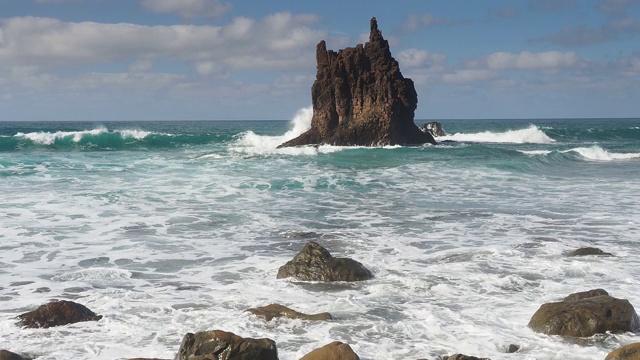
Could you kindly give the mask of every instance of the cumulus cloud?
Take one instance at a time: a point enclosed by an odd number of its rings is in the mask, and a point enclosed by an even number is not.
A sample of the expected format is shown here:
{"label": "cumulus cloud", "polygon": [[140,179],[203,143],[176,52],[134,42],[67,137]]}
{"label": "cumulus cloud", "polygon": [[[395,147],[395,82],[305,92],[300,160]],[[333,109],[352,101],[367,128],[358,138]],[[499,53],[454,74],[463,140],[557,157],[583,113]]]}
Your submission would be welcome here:
{"label": "cumulus cloud", "polygon": [[52,18],[22,17],[5,19],[0,27],[0,66],[34,66],[42,69],[68,67],[134,59],[145,59],[152,61],[159,58],[197,63],[212,62],[220,63],[232,69],[300,69],[306,67],[313,56],[300,56],[314,53],[311,45],[326,37],[326,32],[310,28],[318,19],[312,15],[294,15],[290,13],[278,13],[256,20],[241,17],[224,26],[189,26],[183,25],[161,26],[151,26],[121,23],[111,24],[88,22],[66,22]]}
{"label": "cumulus cloud", "polygon": [[396,58],[400,64],[401,68],[419,68],[439,66],[444,65],[446,59],[445,55],[432,53],[424,50],[412,49],[407,49],[398,53]]}
{"label": "cumulus cloud", "polygon": [[575,66],[578,62],[578,56],[573,52],[560,52],[556,51],[538,52],[531,52],[525,51],[520,53],[498,52],[489,55],[480,62],[485,64],[487,68],[494,70],[547,70]]}
{"label": "cumulus cloud", "polygon": [[487,80],[495,78],[499,75],[497,72],[485,69],[462,69],[451,73],[443,74],[442,77],[442,81],[445,83],[468,83]]}
{"label": "cumulus cloud", "polygon": [[185,18],[195,18],[200,17],[213,18],[217,18],[231,9],[233,5],[217,0],[142,0],[142,4],[145,8],[154,12],[163,13],[169,13],[176,14]]}

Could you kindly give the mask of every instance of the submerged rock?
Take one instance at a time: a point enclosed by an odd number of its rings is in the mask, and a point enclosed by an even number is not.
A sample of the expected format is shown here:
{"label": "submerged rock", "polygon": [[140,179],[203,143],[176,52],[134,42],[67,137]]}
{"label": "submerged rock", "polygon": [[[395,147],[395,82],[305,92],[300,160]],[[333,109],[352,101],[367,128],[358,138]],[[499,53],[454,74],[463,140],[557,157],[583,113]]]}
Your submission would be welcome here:
{"label": "submerged rock", "polygon": [[543,304],[532,317],[528,325],[534,331],[551,335],[558,335],[578,337],[586,337],[605,332],[617,333],[640,330],[640,322],[634,308],[627,300],[615,298],[604,294],[602,289],[588,291],[569,295],[564,301]]}
{"label": "submerged rock", "polygon": [[326,282],[337,281],[345,281],[349,282],[356,281],[367,280],[373,277],[371,272],[360,263],[354,260],[347,258],[335,258],[324,248],[315,242],[309,241],[299,253],[290,261],[278,269],[277,279],[292,277],[299,280],[308,281],[322,281]]}
{"label": "submerged rock", "polygon": [[474,356],[470,356],[461,354],[455,354],[453,355],[447,356],[442,358],[442,360],[491,360],[487,358],[479,358]]}
{"label": "submerged rock", "polygon": [[243,338],[233,333],[220,330],[207,331],[194,333],[187,333],[184,337],[175,360],[255,360],[278,360],[276,344],[273,340],[266,338],[257,339],[249,338]]}
{"label": "submerged rock", "polygon": [[366,146],[436,143],[432,136],[419,130],[414,121],[414,115],[417,104],[417,94],[412,80],[402,76],[398,63],[391,55],[388,43],[383,37],[378,27],[376,18],[371,18],[369,42],[335,52],[327,49],[324,39],[318,44],[316,50],[317,72],[316,79],[312,87],[313,116],[310,130],[279,146],[292,146],[314,144],[327,144],[348,146],[357,145]]}
{"label": "submerged rock", "polygon": [[583,247],[568,253],[567,256],[571,257],[582,256],[587,256],[591,255],[598,256],[613,256],[613,254],[605,252],[602,250],[598,248],[592,247]]}
{"label": "submerged rock", "polygon": [[0,360],[32,360],[31,358],[6,350],[2,349],[4,350],[0,350]]}
{"label": "submerged rock", "polygon": [[301,313],[289,308],[279,304],[272,304],[262,307],[252,308],[245,310],[254,314],[258,317],[263,319],[266,321],[270,321],[274,318],[281,317],[285,317],[293,319],[310,320],[314,321],[325,320],[331,320],[332,316],[327,312],[315,314],[307,314]]}
{"label": "submerged rock", "polygon": [[302,357],[300,360],[360,360],[359,356],[353,351],[349,345],[338,341],[336,341],[314,350]]}
{"label": "submerged rock", "polygon": [[42,305],[35,310],[18,316],[20,320],[18,325],[28,328],[46,328],[65,325],[79,322],[92,321],[98,321],[103,317],[94,313],[83,305],[71,301],[61,300]]}
{"label": "submerged rock", "polygon": [[608,354],[605,360],[640,360],[640,342],[634,343],[627,345],[615,350]]}
{"label": "submerged rock", "polygon": [[442,127],[441,123],[434,121],[423,124],[419,129],[424,132],[431,134],[434,138],[437,137],[446,136],[446,134]]}

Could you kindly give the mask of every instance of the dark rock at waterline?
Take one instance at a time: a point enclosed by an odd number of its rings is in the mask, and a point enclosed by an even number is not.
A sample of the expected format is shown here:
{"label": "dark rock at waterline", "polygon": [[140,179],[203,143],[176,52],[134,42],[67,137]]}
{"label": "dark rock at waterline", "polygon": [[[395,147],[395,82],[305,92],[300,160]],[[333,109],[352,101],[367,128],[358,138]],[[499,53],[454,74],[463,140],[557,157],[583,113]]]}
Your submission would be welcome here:
{"label": "dark rock at waterline", "polygon": [[414,114],[417,107],[417,94],[412,79],[404,78],[400,71],[398,63],[391,55],[388,42],[383,37],[378,27],[376,18],[371,18],[369,41],[363,45],[359,44],[354,48],[348,48],[337,51],[327,50],[325,40],[321,41],[316,47],[317,74],[312,89],[313,116],[310,130],[280,146],[291,146],[315,144],[326,144],[348,146],[356,145],[365,146],[436,143],[432,136],[419,130],[414,121]]}
{"label": "dark rock at waterline", "polygon": [[593,289],[587,291],[574,293],[569,295],[562,300],[563,301],[567,302],[568,301],[573,301],[580,300],[593,297],[605,295],[609,295],[609,294],[606,290],[602,289]]}
{"label": "dark rock at waterline", "polygon": [[508,347],[506,352],[509,353],[515,353],[519,351],[521,347],[518,345],[514,344],[510,344]]}
{"label": "dark rock at waterline", "polygon": [[207,331],[194,333],[187,333],[184,337],[175,360],[273,360],[278,360],[276,344],[273,340],[266,338],[257,339],[249,338],[243,338],[233,333],[220,330]]}
{"label": "dark rock at waterline", "polygon": [[589,255],[598,256],[613,256],[613,254],[604,251],[598,248],[592,247],[583,247],[568,253],[567,256],[571,257],[582,256],[591,256]]}
{"label": "dark rock at waterline", "polygon": [[266,321],[270,321],[274,318],[281,317],[285,317],[295,319],[318,321],[325,320],[331,320],[332,316],[327,312],[315,314],[304,314],[282,305],[278,304],[272,304],[262,307],[252,308],[245,310],[254,314],[258,317]]}
{"label": "dark rock at waterline", "polygon": [[2,349],[4,350],[0,350],[0,360],[33,360],[29,357],[28,357],[6,350]]}
{"label": "dark rock at waterline", "polygon": [[435,138],[436,137],[446,136],[446,134],[443,128],[441,123],[434,121],[426,123],[419,127],[420,130],[431,135]]}
{"label": "dark rock at waterline", "polygon": [[640,342],[632,343],[615,350],[608,354],[605,360],[640,360]]}
{"label": "dark rock at waterline", "polygon": [[335,341],[324,346],[320,348],[318,348],[303,356],[300,360],[360,360],[359,356],[355,353],[349,345],[338,341]]}
{"label": "dark rock at waterline", "polygon": [[61,300],[42,305],[35,310],[18,316],[19,320],[18,325],[27,328],[46,328],[65,325],[79,322],[92,321],[98,321],[103,317],[96,314],[83,305],[71,301]]}
{"label": "dark rock at waterline", "polygon": [[453,354],[455,355],[446,356],[441,359],[444,360],[491,360],[487,358],[479,358],[474,356],[470,356],[461,354]]}
{"label": "dark rock at waterline", "polygon": [[627,300],[614,298],[608,295],[597,295],[603,290],[598,289],[587,292],[572,294],[566,298],[570,300],[543,304],[532,317],[528,325],[534,331],[551,335],[558,335],[578,337],[586,337],[601,333],[611,332],[615,333],[639,331],[640,327],[640,322],[634,308]]}
{"label": "dark rock at waterline", "polygon": [[298,280],[307,281],[322,281],[326,282],[337,281],[346,281],[348,282],[366,280],[373,278],[372,273],[359,262],[348,258],[338,258],[334,257],[324,248],[316,242],[309,241],[299,253],[290,261],[278,269],[277,279],[292,277]]}

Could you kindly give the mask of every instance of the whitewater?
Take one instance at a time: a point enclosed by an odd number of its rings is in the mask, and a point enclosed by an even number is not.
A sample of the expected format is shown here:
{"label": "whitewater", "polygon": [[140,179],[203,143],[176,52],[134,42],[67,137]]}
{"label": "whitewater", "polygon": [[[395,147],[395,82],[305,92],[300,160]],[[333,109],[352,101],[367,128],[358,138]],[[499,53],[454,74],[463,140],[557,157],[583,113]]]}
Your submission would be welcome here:
{"label": "whitewater", "polygon": [[[82,359],[173,358],[186,332],[220,329],[246,337],[269,337],[277,343],[280,360],[298,359],[315,348],[336,340],[348,343],[362,359],[431,359],[456,352],[495,359],[603,359],[609,351],[636,340],[635,334],[607,334],[577,340],[535,333],[526,326],[534,312],[544,303],[558,300],[571,293],[600,287],[640,308],[640,180],[640,119],[441,120],[448,135],[437,139],[439,145],[372,147],[308,146],[278,149],[278,145],[308,129],[312,110],[306,107],[289,121],[157,122],[74,123],[70,122],[0,122],[0,348],[28,354],[39,359]],[[308,240],[318,241],[335,256],[355,258],[373,272],[374,278],[365,282],[328,284],[275,279],[278,268],[291,259]],[[102,320],[46,329],[20,329],[15,317],[54,299],[74,300],[103,316]],[[266,323],[243,310],[276,302],[305,313],[330,312],[335,320],[324,322],[278,319]],[[568,252],[588,245],[615,254],[611,257],[566,257]],[[521,347],[517,354],[505,353],[511,343]]]}

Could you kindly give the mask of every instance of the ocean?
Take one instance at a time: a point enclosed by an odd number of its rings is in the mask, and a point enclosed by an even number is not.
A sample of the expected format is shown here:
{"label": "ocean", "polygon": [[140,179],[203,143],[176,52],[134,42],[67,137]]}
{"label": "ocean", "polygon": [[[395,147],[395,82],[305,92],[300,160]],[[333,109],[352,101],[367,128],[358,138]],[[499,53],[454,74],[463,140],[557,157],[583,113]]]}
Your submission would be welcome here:
{"label": "ocean", "polygon": [[[438,145],[367,147],[314,146],[278,149],[277,145],[303,132],[310,124],[311,110],[306,108],[289,121],[57,122],[1,122],[0,136],[0,348],[29,354],[40,359],[121,359],[139,357],[172,359],[186,332],[219,329],[254,338],[267,337],[276,341],[280,359],[297,359],[316,348],[336,340],[348,343],[362,359],[429,359],[456,353],[499,359],[603,359],[611,350],[638,339],[632,334],[606,334],[579,340],[535,333],[526,326],[540,305],[579,291],[602,288],[640,308],[640,119],[441,120],[447,134]],[[309,240],[317,241],[335,256],[354,258],[372,271],[375,278],[365,282],[328,284],[276,279],[276,272]],[[15,317],[53,299],[73,300],[104,316],[102,320],[46,329],[20,329]],[[306,313],[330,312],[335,320],[323,322],[280,319],[265,323],[244,309],[278,303]],[[592,245],[616,256],[567,257],[566,252]],[[521,346],[518,354],[506,354],[509,344]]]}

